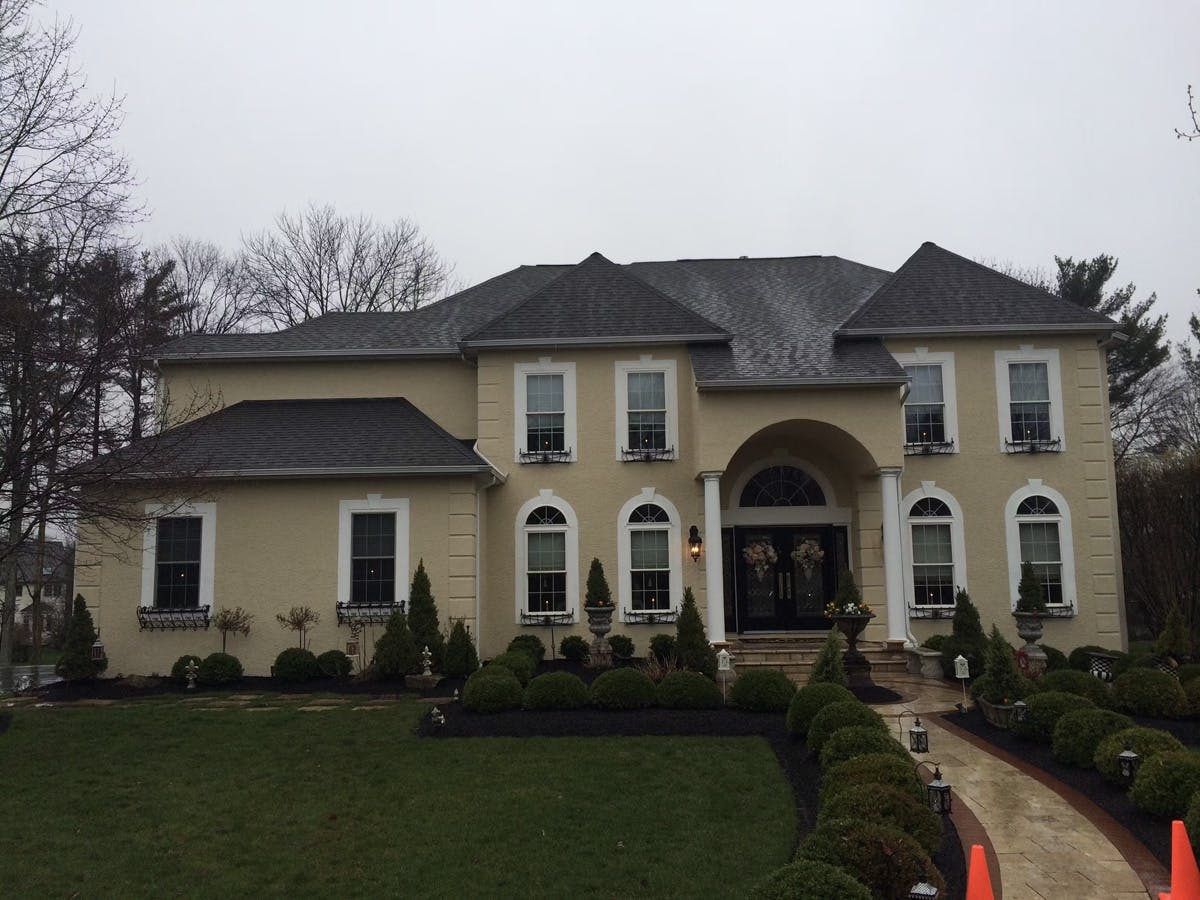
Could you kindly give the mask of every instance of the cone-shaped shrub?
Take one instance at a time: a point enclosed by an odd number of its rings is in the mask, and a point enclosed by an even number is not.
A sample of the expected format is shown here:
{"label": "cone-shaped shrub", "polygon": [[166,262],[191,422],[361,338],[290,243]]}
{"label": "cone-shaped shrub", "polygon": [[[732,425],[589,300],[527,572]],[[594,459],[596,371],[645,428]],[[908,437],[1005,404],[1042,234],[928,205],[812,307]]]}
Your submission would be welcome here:
{"label": "cone-shaped shrub", "polygon": [[979,613],[966,591],[960,589],[955,596],[955,610],[952,621],[952,633],[941,645],[943,675],[948,678],[955,678],[954,659],[960,655],[967,659],[971,678],[977,678],[982,674],[988,641],[983,630]]}
{"label": "cone-shaped shrub", "polygon": [[444,638],[441,632],[436,603],[431,591],[431,583],[421,558],[413,578],[410,592],[408,608],[408,627],[412,634],[419,656],[424,647],[428,646],[431,653],[432,669],[439,672],[443,671],[445,647]]}
{"label": "cone-shaped shrub", "polygon": [[824,644],[815,662],[808,680],[808,684],[829,683],[847,687],[848,683],[843,663],[840,633],[837,628],[831,628],[828,633]]}
{"label": "cone-shaped shrub", "polygon": [[1030,562],[1023,562],[1020,569],[1021,573],[1018,589],[1017,612],[1044,612],[1046,608],[1045,592],[1041,583],[1038,579]]}
{"label": "cone-shaped shrub", "polygon": [[465,677],[473,673],[479,666],[477,652],[462,620],[455,620],[446,648],[442,670],[447,677]]}
{"label": "cone-shaped shrub", "polygon": [[66,681],[74,682],[91,680],[101,673],[107,666],[107,659],[96,660],[92,659],[92,648],[97,636],[92,618],[82,595],[76,595],[73,612],[66,639],[64,650],[56,666],[56,673]]}
{"label": "cone-shaped shrub", "polygon": [[700,672],[715,680],[717,665],[716,652],[708,642],[691,587],[684,589],[681,610],[676,623],[676,639],[675,650],[679,665],[683,668]]}
{"label": "cone-shaped shrub", "polygon": [[399,679],[408,674],[418,673],[421,667],[420,655],[413,636],[404,613],[397,610],[390,615],[384,634],[377,640],[371,667],[372,674],[382,679]]}
{"label": "cone-shaped shrub", "polygon": [[585,606],[599,607],[612,605],[611,591],[604,572],[603,566],[598,558],[593,558],[587,579],[585,597]]}

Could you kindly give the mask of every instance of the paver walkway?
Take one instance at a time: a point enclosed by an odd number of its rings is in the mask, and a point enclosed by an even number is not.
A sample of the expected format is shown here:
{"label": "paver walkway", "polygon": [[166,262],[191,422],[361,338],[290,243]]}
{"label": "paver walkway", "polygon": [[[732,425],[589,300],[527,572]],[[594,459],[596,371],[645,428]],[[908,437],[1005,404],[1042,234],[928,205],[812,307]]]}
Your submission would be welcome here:
{"label": "paver walkway", "polygon": [[[965,802],[979,820],[992,843],[999,866],[1003,900],[1148,900],[1142,881],[1109,840],[1090,821],[1050,788],[939,725],[936,718],[924,718],[922,722],[929,732],[930,753],[915,757],[939,763],[944,779],[951,784],[956,802]],[[897,715],[905,708],[921,713],[950,710],[962,697],[943,685],[912,679],[881,681],[907,697],[916,696],[912,702],[875,707],[895,728]],[[904,731],[911,727],[912,716],[905,716]]]}

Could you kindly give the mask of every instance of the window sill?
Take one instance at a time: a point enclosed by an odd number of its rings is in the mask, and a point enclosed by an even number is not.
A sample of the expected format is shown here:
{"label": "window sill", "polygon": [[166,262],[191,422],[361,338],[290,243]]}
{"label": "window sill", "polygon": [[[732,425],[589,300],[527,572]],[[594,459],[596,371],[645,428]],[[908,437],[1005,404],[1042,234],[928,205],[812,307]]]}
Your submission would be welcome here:
{"label": "window sill", "polygon": [[913,606],[909,607],[909,617],[913,619],[941,619],[952,618],[956,608],[954,604],[941,606]]}
{"label": "window sill", "polygon": [[905,456],[918,455],[943,455],[957,453],[957,448],[953,439],[943,442],[905,443],[903,450]]}
{"label": "window sill", "polygon": [[573,450],[555,451],[527,451],[523,450],[518,453],[517,460],[520,464],[528,464],[570,463],[575,461]]}
{"label": "window sill", "polygon": [[1019,441],[1014,442],[1006,438],[1004,442],[1004,453],[1009,454],[1051,452],[1062,452],[1062,441],[1060,437],[1050,440]]}
{"label": "window sill", "polygon": [[[1073,618],[1077,613],[1076,609],[1073,605],[1063,604],[1061,605],[1048,605],[1046,609],[1042,614],[1042,618]],[[1013,606],[1011,611],[1014,615],[1017,609]]]}
{"label": "window sill", "polygon": [[381,603],[365,603],[337,602],[336,607],[337,625],[350,624],[385,624],[395,611],[405,612],[405,602]]}
{"label": "window sill", "polygon": [[621,448],[620,457],[622,462],[659,462],[674,461],[678,458],[674,447],[664,449],[633,449]]}
{"label": "window sill", "polygon": [[206,605],[192,608],[183,608],[167,609],[152,607],[138,607],[137,612],[139,630],[208,630],[210,623],[210,606]]}
{"label": "window sill", "polygon": [[630,610],[623,610],[623,621],[627,624],[642,624],[646,625],[671,624],[677,621],[679,613],[678,609],[656,610]]}
{"label": "window sill", "polygon": [[547,626],[576,624],[575,612],[531,613],[522,611],[519,615],[519,624],[526,626]]}

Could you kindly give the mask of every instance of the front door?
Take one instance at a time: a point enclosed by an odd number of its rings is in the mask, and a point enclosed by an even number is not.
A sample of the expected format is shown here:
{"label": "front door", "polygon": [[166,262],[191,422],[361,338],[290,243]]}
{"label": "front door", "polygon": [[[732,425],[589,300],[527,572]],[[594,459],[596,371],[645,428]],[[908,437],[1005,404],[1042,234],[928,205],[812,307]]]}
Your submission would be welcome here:
{"label": "front door", "polygon": [[835,595],[838,572],[848,564],[847,531],[844,526],[812,526],[734,527],[732,563],[738,631],[801,630],[826,630],[830,624],[824,616],[824,606]]}

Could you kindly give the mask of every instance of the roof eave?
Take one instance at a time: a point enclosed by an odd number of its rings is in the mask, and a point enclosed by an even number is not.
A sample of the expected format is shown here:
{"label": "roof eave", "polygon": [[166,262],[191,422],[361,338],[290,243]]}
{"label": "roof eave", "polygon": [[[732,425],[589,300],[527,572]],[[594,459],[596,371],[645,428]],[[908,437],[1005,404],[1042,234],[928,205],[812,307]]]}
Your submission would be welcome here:
{"label": "roof eave", "polygon": [[727,343],[733,339],[729,333],[703,334],[648,335],[597,337],[545,338],[510,338],[486,340],[465,340],[459,345],[464,348],[481,349],[493,349],[564,346],[623,346],[627,345]]}
{"label": "roof eave", "polygon": [[159,354],[153,358],[160,363],[204,361],[255,362],[271,362],[324,359],[336,360],[415,358],[458,358],[459,352],[458,347],[403,349],[388,348],[376,349],[352,349],[340,348],[324,350],[252,351],[202,351],[190,353]]}
{"label": "roof eave", "polygon": [[821,389],[845,387],[882,386],[893,386],[905,384],[909,380],[905,374],[894,376],[826,376],[806,378],[752,378],[700,379],[696,381],[697,388],[702,390],[777,389]]}
{"label": "roof eave", "polygon": [[[447,466],[418,466],[402,467],[390,466],[368,467],[317,467],[238,469],[215,469],[202,471],[191,477],[197,480],[217,480],[273,478],[357,477],[362,476],[430,476],[447,475],[502,474],[490,464],[481,463],[469,465]],[[165,474],[150,472],[130,472],[114,477],[114,481],[138,481],[162,479]]]}
{"label": "roof eave", "polygon": [[935,337],[947,335],[969,335],[982,336],[1021,333],[1049,333],[1062,334],[1067,333],[1088,334],[1113,332],[1119,327],[1117,323],[1094,323],[996,324],[990,325],[924,326],[873,328],[854,327],[837,329],[834,333],[835,339],[846,338],[883,338],[893,336],[918,337]]}

